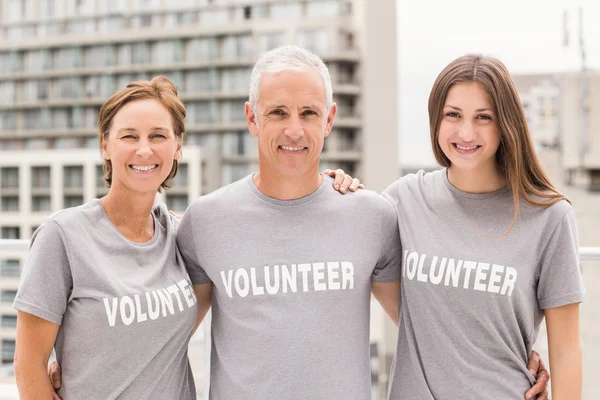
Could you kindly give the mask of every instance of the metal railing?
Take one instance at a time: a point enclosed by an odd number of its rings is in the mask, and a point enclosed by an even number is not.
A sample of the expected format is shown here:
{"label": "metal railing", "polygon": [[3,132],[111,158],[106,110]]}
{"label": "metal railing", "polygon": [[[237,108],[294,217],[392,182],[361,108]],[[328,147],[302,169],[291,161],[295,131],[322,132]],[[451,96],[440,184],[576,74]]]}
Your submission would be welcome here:
{"label": "metal railing", "polygon": [[[29,240],[21,239],[23,240],[7,239],[0,239],[0,251],[5,250],[28,250],[29,246]],[[600,260],[600,247],[580,247],[580,258],[583,262],[583,260]]]}

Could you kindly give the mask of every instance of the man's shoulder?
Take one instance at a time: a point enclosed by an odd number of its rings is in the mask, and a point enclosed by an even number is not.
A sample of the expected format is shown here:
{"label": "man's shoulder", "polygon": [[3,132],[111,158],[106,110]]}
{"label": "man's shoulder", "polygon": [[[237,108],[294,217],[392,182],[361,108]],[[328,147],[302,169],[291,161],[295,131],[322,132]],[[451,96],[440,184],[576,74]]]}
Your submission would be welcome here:
{"label": "man's shoulder", "polygon": [[202,196],[196,199],[190,204],[190,208],[195,211],[209,210],[213,210],[218,207],[229,207],[233,203],[239,203],[240,201],[244,201],[245,196],[251,194],[248,181],[251,178],[248,176],[241,179]]}

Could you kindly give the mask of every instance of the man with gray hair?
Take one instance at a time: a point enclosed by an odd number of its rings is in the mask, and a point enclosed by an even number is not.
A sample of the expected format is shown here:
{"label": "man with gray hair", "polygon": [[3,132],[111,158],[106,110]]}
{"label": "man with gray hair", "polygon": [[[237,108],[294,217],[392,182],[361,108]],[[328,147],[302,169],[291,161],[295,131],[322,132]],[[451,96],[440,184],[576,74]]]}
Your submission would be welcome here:
{"label": "man with gray hair", "polygon": [[259,172],[194,201],[184,215],[177,234],[178,245],[197,293],[207,294],[198,298],[200,304],[212,301],[212,339],[210,396],[211,400],[288,399],[361,400],[370,399],[369,317],[371,290],[388,309],[396,309],[400,273],[401,249],[395,209],[389,201],[373,192],[364,190],[341,197],[332,187],[332,178],[319,174],[319,160],[325,138],[331,131],[337,109],[332,99],[332,86],[327,66],[316,56],[300,47],[286,46],[267,52],[255,65],[251,78],[250,95],[245,110],[250,133],[258,139]]}

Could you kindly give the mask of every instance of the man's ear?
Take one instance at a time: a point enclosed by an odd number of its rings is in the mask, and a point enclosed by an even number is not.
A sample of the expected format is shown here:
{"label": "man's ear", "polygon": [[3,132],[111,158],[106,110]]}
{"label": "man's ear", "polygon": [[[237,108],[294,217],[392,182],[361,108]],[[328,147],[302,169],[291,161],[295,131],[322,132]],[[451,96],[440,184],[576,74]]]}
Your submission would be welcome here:
{"label": "man's ear", "polygon": [[251,106],[249,102],[245,102],[245,112],[246,120],[249,131],[251,135],[257,137],[259,132],[258,121],[258,116],[254,111]]}
{"label": "man's ear", "polygon": [[327,116],[325,129],[324,132],[324,136],[327,137],[331,132],[333,125],[334,120],[337,112],[337,105],[336,103],[332,103],[332,105]]}

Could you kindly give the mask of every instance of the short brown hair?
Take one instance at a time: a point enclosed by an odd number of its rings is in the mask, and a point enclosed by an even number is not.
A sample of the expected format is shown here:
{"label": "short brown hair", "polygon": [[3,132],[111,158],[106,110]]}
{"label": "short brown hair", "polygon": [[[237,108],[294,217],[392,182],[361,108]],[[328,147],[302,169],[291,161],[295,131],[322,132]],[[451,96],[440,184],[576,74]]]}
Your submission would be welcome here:
{"label": "short brown hair", "polygon": [[[177,88],[168,78],[162,76],[158,76],[149,81],[141,81],[131,82],[124,88],[113,94],[104,104],[100,110],[98,124],[99,139],[101,147],[107,139],[115,116],[124,105],[132,101],[148,99],[157,99],[162,103],[172,116],[175,137],[183,143],[185,132],[184,120],[186,116],[186,110],[183,102],[179,99]],[[110,160],[103,160],[104,180],[107,186],[110,187],[112,183],[112,165]],[[164,189],[168,189],[171,187],[170,180],[177,174],[177,160],[174,160],[172,169],[168,176],[158,189],[159,193]]]}

